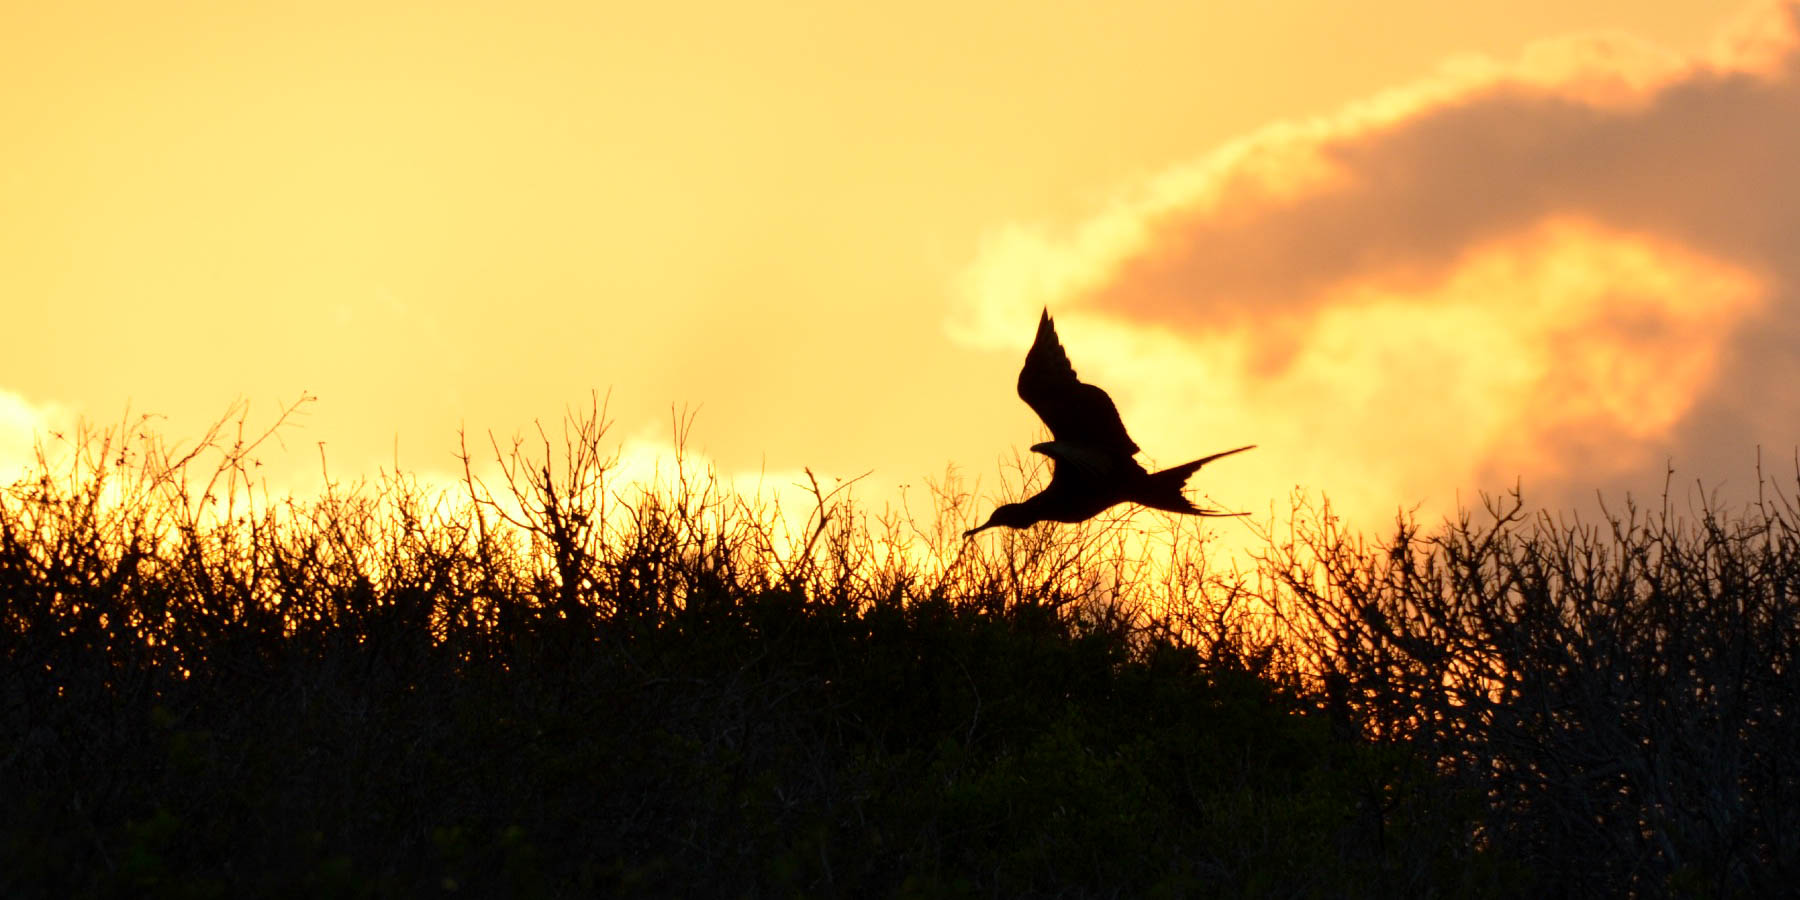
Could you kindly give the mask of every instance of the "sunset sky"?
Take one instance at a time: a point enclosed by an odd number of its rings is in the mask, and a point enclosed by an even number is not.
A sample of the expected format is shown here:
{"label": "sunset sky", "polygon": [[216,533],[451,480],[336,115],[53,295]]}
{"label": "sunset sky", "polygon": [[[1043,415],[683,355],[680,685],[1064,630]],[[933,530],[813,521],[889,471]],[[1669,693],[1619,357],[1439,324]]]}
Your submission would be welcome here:
{"label": "sunset sky", "polygon": [[1528,499],[1555,506],[1609,491],[1657,492],[1671,463],[1683,484],[1754,486],[1756,452],[1791,487],[1800,414],[1800,4],[1666,0],[1272,2],[508,3],[76,3],[0,10],[0,328],[0,461],[15,471],[36,429],[156,412],[170,437],[191,436],[241,396],[264,418],[305,391],[320,398],[265,462],[277,479],[314,477],[323,441],[334,475],[390,467],[451,473],[458,425],[506,436],[609,389],[615,437],[638,451],[668,442],[670,405],[700,408],[691,446],[729,476],[871,473],[862,492],[877,502],[952,465],[991,488],[1003,455],[1037,440],[1039,425],[1013,387],[1039,308],[1049,306],[1079,374],[1109,390],[1150,461],[1164,466],[1244,443],[1260,445],[1195,479],[1214,504],[1265,513],[1299,485],[1375,522],[1404,506],[1437,512],[1522,478]]}

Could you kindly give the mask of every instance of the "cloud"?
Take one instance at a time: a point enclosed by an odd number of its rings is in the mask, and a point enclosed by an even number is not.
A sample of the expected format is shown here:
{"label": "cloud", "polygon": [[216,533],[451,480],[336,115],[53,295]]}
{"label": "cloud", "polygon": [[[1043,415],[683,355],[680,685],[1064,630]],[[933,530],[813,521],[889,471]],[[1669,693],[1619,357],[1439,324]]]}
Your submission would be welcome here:
{"label": "cloud", "polygon": [[35,448],[40,440],[52,440],[54,429],[68,430],[73,425],[66,411],[52,406],[40,406],[31,403],[19,394],[0,389],[0,487],[12,484],[34,466],[36,458]]}
{"label": "cloud", "polygon": [[[738,526],[751,519],[770,529],[766,537],[777,552],[789,553],[804,545],[816,518],[818,498],[813,492],[813,477],[805,470],[730,470],[722,468],[714,457],[690,443],[692,419],[659,422],[645,421],[617,442],[602,434],[596,447],[603,467],[597,485],[606,497],[600,515],[610,529],[630,529],[641,523],[636,514],[654,506],[667,513],[678,507],[706,526]],[[511,460],[511,440],[499,437],[500,452],[511,462],[523,463],[517,486],[508,483],[504,469],[489,449],[473,449],[471,471],[481,484],[477,491],[515,521],[526,521],[522,506],[536,502],[527,478],[543,464],[543,453],[550,452],[557,485],[566,488],[568,475],[561,438],[554,431],[547,447],[533,434],[520,444],[521,459]],[[410,473],[427,491],[459,502],[467,498],[468,487],[461,472],[427,471]],[[855,496],[839,478],[819,474],[816,488],[835,505]]]}
{"label": "cloud", "polygon": [[1543,42],[1510,63],[1454,59],[1435,75],[1317,120],[1271,126],[1141,186],[1090,220],[1062,230],[1014,225],[993,234],[967,275],[951,334],[977,346],[1021,348],[1038,305],[1057,311],[1078,370],[1113,391],[1141,445],[1202,453],[1215,444],[1262,443],[1257,485],[1279,497],[1293,483],[1324,490],[1340,505],[1380,514],[1423,501],[1443,511],[1459,492],[1507,487],[1522,478],[1528,498],[1552,507],[1590,501],[1596,491],[1660,491],[1668,464],[1684,479],[1753,487],[1755,451],[1785,461],[1800,442],[1800,117],[1800,2],[1761,3],[1728,25],[1707,54],[1686,59],[1621,35],[1585,35]]}

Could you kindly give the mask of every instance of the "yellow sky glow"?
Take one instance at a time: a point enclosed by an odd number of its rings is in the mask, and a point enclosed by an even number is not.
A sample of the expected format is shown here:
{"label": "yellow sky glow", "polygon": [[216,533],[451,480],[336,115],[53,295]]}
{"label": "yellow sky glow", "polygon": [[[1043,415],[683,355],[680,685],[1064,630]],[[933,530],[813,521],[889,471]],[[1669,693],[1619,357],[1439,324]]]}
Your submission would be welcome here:
{"label": "yellow sky glow", "polygon": [[[1726,341],[1780,306],[1786,271],[1756,254],[1761,233],[1706,238],[1716,190],[1648,173],[1581,193],[1555,179],[1590,158],[1637,154],[1590,120],[1636,127],[1753,67],[1782,103],[1792,45],[1763,3],[1730,24],[1714,2],[1266,2],[1261,4],[942,2],[828,4],[357,3],[16,4],[0,15],[0,295],[10,340],[0,360],[0,463],[23,455],[31,427],[146,410],[174,437],[197,432],[240,395],[268,411],[306,392],[320,397],[268,468],[297,486],[317,477],[322,442],[334,473],[369,472],[395,463],[440,479],[453,475],[456,427],[510,434],[603,390],[636,466],[667,438],[670,405],[699,405],[693,455],[740,481],[873,473],[862,491],[878,503],[950,464],[979,476],[1037,431],[1012,385],[1039,306],[1052,305],[1078,371],[1112,391],[1139,443],[1163,465],[1245,442],[1262,446],[1197,480],[1218,505],[1259,510],[1300,484],[1373,514],[1522,476],[1580,480],[1593,460],[1649,460],[1678,442],[1713,382],[1731,377]],[[1466,145],[1432,143],[1482,115],[1479,146],[1515,141],[1507,191],[1556,195],[1525,212],[1490,215],[1481,190],[1449,191],[1409,208],[1384,202],[1422,159],[1451,158]],[[1442,177],[1476,187],[1499,178],[1473,169]],[[1225,249],[1212,261],[1182,236]],[[1526,99],[1508,107],[1496,83]]]}

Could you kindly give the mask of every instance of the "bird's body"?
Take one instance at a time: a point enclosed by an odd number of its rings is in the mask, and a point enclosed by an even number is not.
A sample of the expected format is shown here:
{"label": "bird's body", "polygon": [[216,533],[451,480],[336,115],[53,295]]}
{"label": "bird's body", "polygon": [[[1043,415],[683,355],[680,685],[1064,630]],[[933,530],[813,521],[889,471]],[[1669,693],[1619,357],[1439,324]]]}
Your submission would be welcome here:
{"label": "bird's body", "polygon": [[1198,515],[1232,515],[1195,507],[1181,492],[1188,477],[1211,460],[1253,448],[1247,445],[1153,473],[1133,459],[1139,448],[1129,436],[1112,400],[1100,387],[1080,382],[1062,347],[1046,309],[1018,380],[1018,393],[1051,430],[1053,439],[1030,448],[1051,458],[1053,475],[1047,488],[1024,501],[998,506],[986,524],[965,532],[966,536],[994,526],[1021,528],[1041,521],[1080,522],[1120,503],[1129,502],[1173,512]]}

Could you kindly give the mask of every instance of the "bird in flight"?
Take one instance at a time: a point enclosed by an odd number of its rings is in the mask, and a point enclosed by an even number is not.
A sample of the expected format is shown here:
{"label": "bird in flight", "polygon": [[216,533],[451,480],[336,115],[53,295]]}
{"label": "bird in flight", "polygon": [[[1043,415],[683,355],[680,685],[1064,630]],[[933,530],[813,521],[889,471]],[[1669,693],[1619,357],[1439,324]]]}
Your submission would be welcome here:
{"label": "bird in flight", "polygon": [[1051,458],[1053,476],[1046,488],[1024,501],[999,505],[985,524],[965,531],[965,537],[995,526],[1022,528],[1041,521],[1081,522],[1118,503],[1129,502],[1167,511],[1204,516],[1243,515],[1198,508],[1181,493],[1186,481],[1192,474],[1211,461],[1254,448],[1250,445],[1221,452],[1152,474],[1133,458],[1140,449],[1128,434],[1115,405],[1103,389],[1079,380],[1056,334],[1053,322],[1045,309],[1018,380],[1018,393],[1051,431],[1053,439],[1030,448]]}

